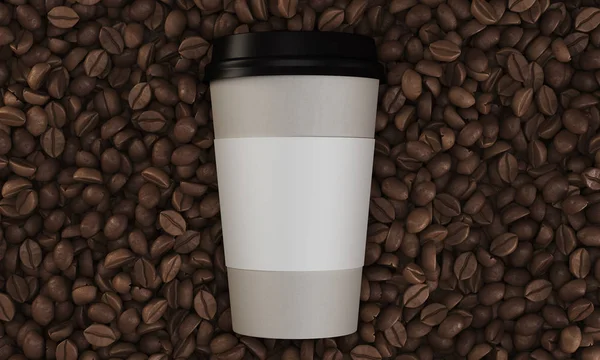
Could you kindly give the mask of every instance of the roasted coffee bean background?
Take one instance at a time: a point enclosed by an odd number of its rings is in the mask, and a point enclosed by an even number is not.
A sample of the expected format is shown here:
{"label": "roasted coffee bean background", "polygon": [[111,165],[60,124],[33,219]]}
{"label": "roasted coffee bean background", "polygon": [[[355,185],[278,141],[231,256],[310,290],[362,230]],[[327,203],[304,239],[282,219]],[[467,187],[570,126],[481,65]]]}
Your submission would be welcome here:
{"label": "roasted coffee bean background", "polygon": [[[600,359],[600,346],[600,264],[600,1],[582,0],[72,0],[4,0],[0,6],[0,359],[128,359],[132,360],[201,359],[367,360],[492,359]],[[258,339],[232,333],[219,210],[209,88],[202,82],[205,67],[211,60],[212,40],[229,34],[277,30],[354,32],[375,38],[387,81],[380,86],[370,215],[358,332],[341,338],[297,341]]]}

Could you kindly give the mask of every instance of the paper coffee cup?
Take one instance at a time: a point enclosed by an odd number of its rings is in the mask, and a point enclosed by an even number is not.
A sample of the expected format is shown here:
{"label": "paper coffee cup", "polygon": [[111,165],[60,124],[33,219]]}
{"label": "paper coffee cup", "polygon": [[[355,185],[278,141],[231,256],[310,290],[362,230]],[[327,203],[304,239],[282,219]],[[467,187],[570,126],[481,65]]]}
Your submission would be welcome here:
{"label": "paper coffee cup", "polygon": [[210,83],[215,133],[215,147],[225,255],[228,276],[233,328],[237,333],[266,338],[289,338],[294,339],[342,336],[356,331],[367,225],[374,142],[374,130],[379,80],[382,70],[376,59],[375,45],[370,38],[342,33],[304,33],[281,32],[236,35],[215,41],[212,61],[205,74]]}

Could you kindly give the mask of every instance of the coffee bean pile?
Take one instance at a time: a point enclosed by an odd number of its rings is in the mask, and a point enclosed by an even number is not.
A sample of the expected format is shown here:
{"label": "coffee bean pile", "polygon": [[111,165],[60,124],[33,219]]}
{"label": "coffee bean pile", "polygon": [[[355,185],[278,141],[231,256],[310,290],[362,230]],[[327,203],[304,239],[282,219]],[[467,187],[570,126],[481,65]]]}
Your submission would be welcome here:
{"label": "coffee bean pile", "polygon": [[[366,360],[495,359],[600,359],[600,300],[600,2],[588,0],[84,0],[4,0],[0,6],[0,359],[127,359],[131,360],[202,359]],[[297,341],[250,338],[232,333],[219,211],[209,90],[202,80],[212,52],[211,40],[234,33],[282,30],[308,30],[355,32],[375,38],[388,81],[380,87],[380,104],[376,119],[376,150],[358,333],[339,338]]]}

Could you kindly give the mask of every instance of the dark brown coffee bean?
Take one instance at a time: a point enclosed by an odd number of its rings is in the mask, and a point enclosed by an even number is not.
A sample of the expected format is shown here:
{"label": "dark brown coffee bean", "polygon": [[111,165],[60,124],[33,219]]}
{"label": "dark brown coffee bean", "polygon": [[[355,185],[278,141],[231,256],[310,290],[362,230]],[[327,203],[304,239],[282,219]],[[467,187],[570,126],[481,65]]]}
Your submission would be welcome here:
{"label": "dark brown coffee bean", "polygon": [[383,331],[388,329],[392,327],[395,323],[399,321],[402,315],[402,311],[399,307],[391,305],[393,306],[389,306],[382,310],[377,318],[376,327],[379,330]]}
{"label": "dark brown coffee bean", "polygon": [[471,12],[476,19],[482,24],[487,25],[491,25],[497,23],[501,16],[496,10],[493,5],[484,0],[476,0],[471,2]]}
{"label": "dark brown coffee bean", "polygon": [[51,157],[56,158],[60,156],[63,152],[65,148],[65,138],[63,132],[59,129],[52,127],[47,130],[40,138],[40,142],[45,153]]}
{"label": "dark brown coffee bean", "polygon": [[582,321],[592,314],[594,310],[594,306],[589,299],[579,299],[570,305],[568,309],[567,308],[569,321],[575,322],[576,321]]}
{"label": "dark brown coffee bean", "polygon": [[194,308],[197,314],[202,318],[206,320],[212,320],[216,314],[217,308],[217,304],[215,299],[208,291],[201,290],[195,295],[194,300]]}
{"label": "dark brown coffee bean", "polygon": [[83,333],[86,339],[91,345],[98,346],[108,346],[112,344],[117,340],[117,336],[113,330],[109,327],[104,325],[98,324],[94,324],[89,326],[85,329]]}
{"label": "dark brown coffee bean", "polygon": [[535,95],[535,100],[538,108],[544,115],[548,115],[550,116],[555,114],[557,110],[558,105],[558,101],[555,93],[549,86],[543,85],[540,89]]}
{"label": "dark brown coffee bean", "polygon": [[418,233],[422,231],[430,224],[432,220],[431,213],[425,208],[416,208],[408,214],[408,216],[406,219],[406,230],[410,233]]}
{"label": "dark brown coffee bean", "polygon": [[583,245],[596,247],[600,245],[600,238],[597,237],[600,236],[600,227],[592,226],[587,226],[577,232],[577,238]]}
{"label": "dark brown coffee bean", "polygon": [[167,283],[173,280],[177,275],[181,267],[181,256],[177,254],[172,254],[164,257],[161,262],[159,269],[160,276],[164,283]]}
{"label": "dark brown coffee bean", "polygon": [[445,62],[450,62],[454,61],[461,55],[461,51],[459,47],[455,44],[447,40],[439,40],[429,45],[429,49],[434,59],[438,61]]}
{"label": "dark brown coffee bean", "polygon": [[596,168],[588,168],[582,172],[581,176],[584,183],[587,187],[593,190],[600,190],[600,169]]}
{"label": "dark brown coffee bean", "polygon": [[392,222],[395,218],[395,210],[389,201],[383,198],[372,198],[370,206],[370,212],[373,217],[380,222],[384,223],[388,223]]}
{"label": "dark brown coffee bean", "polygon": [[458,280],[465,280],[470,278],[474,275],[477,268],[477,260],[475,256],[472,252],[467,252],[459,255],[456,259],[454,263],[454,273]]}
{"label": "dark brown coffee bean", "polygon": [[508,153],[504,153],[498,160],[498,173],[500,177],[504,182],[511,183],[515,180],[518,174],[518,164],[516,159],[513,155]]}
{"label": "dark brown coffee bean", "polygon": [[590,257],[588,251],[584,248],[579,248],[571,253],[569,257],[569,268],[572,274],[577,278],[585,278],[589,273],[591,269],[591,262]]}
{"label": "dark brown coffee bean", "polygon": [[140,128],[145,131],[150,132],[159,132],[163,130],[166,126],[167,122],[164,116],[159,112],[151,110],[142,112],[138,117],[137,121]]}
{"label": "dark brown coffee bean", "polygon": [[421,322],[429,326],[437,326],[446,318],[448,311],[447,307],[441,304],[435,303],[428,305],[423,308],[420,313],[420,318]]}
{"label": "dark brown coffee bean", "polygon": [[582,335],[581,330],[578,326],[572,325],[562,330],[560,334],[559,341],[559,346],[562,351],[568,354],[575,353],[579,347],[581,343],[582,339]]}
{"label": "dark brown coffee bean", "polygon": [[156,298],[147,303],[144,307],[142,311],[142,319],[145,324],[152,324],[157,322],[165,313],[167,309],[167,301],[164,299]]}
{"label": "dark brown coffee bean", "polygon": [[109,27],[104,26],[100,29],[99,36],[99,41],[102,47],[110,54],[120,54],[124,51],[125,45],[124,41],[120,33],[116,29]]}
{"label": "dark brown coffee bean", "polygon": [[128,249],[123,248],[121,249],[117,249],[107,254],[104,260],[104,267],[107,269],[117,269],[121,267],[126,264],[133,262],[135,259],[135,255]]}
{"label": "dark brown coffee bean", "polygon": [[109,68],[110,64],[110,57],[105,50],[96,49],[98,50],[93,50],[88,53],[84,61],[83,65],[86,75],[91,78],[98,77],[104,73]]}
{"label": "dark brown coffee bean", "polygon": [[525,292],[524,294],[527,299],[534,302],[538,302],[547,299],[550,294],[552,290],[552,284],[546,280],[539,279],[531,282],[525,287]]}
{"label": "dark brown coffee bean", "polygon": [[439,326],[438,330],[439,336],[448,339],[454,338],[457,335],[463,330],[464,330],[467,324],[465,320],[461,315],[455,314],[451,314],[445,318]]}
{"label": "dark brown coffee bean", "polygon": [[179,236],[185,233],[187,225],[185,221],[182,216],[178,213],[171,210],[167,210],[160,213],[159,218],[159,222],[162,229],[171,235],[175,236]]}
{"label": "dark brown coffee bean", "polygon": [[25,125],[26,118],[25,114],[19,109],[12,107],[8,106],[0,107],[0,124],[7,126],[16,127]]}
{"label": "dark brown coffee bean", "polygon": [[412,284],[420,284],[426,281],[425,274],[422,268],[416,264],[412,263],[406,266],[402,272],[404,279],[408,282]]}
{"label": "dark brown coffee bean", "polygon": [[410,308],[416,308],[422,305],[426,301],[429,296],[429,287],[425,284],[418,284],[410,286],[404,293],[403,298],[403,303],[405,307]]}
{"label": "dark brown coffee bean", "polygon": [[181,56],[187,59],[193,60],[197,60],[204,56],[208,50],[209,44],[202,38],[198,36],[192,36],[194,37],[189,37],[183,40],[180,44],[178,51]]}
{"label": "dark brown coffee bean", "polygon": [[461,207],[460,203],[457,199],[452,196],[448,194],[438,194],[433,202],[434,208],[442,215],[450,217],[458,216],[461,212]]}
{"label": "dark brown coffee bean", "polygon": [[325,10],[320,16],[318,20],[318,29],[322,31],[331,31],[337,28],[341,25],[344,20],[345,13],[343,9],[333,7]]}
{"label": "dark brown coffee bean", "polygon": [[560,298],[564,300],[569,302],[574,301],[581,297],[585,294],[586,286],[585,280],[581,279],[575,279],[577,280],[572,280],[563,285],[559,290],[558,294]]}
{"label": "dark brown coffee bean", "polygon": [[89,306],[87,314],[91,321],[107,324],[111,322],[116,319],[116,314],[112,307],[106,304],[102,303],[96,303]]}
{"label": "dark brown coffee bean", "polygon": [[23,277],[16,275],[12,275],[7,279],[6,286],[6,290],[7,292],[13,300],[19,303],[24,303],[28,299],[30,295],[30,291],[29,286],[27,282]]}
{"label": "dark brown coffee bean", "polygon": [[5,294],[1,293],[0,294],[0,320],[7,322],[13,320],[16,311],[15,306],[10,297]]}
{"label": "dark brown coffee bean", "polygon": [[351,350],[350,355],[353,360],[367,360],[371,359],[380,360],[382,359],[382,357],[378,350],[374,347],[369,345],[359,345]]}
{"label": "dark brown coffee bean", "polygon": [[128,99],[131,109],[135,110],[139,110],[145,108],[149,104],[152,99],[152,90],[149,84],[144,82],[136,84],[131,90]]}
{"label": "dark brown coffee bean", "polygon": [[532,103],[534,93],[532,88],[523,88],[516,91],[511,104],[514,114],[519,117],[523,116],[529,109]]}
{"label": "dark brown coffee bean", "polygon": [[78,349],[76,345],[73,341],[67,339],[62,341],[57,345],[56,350],[56,360],[70,360],[78,358]]}
{"label": "dark brown coffee bean", "polygon": [[596,28],[600,25],[600,9],[591,7],[582,9],[577,15],[574,20],[574,26],[577,31],[584,32],[590,32]]}
{"label": "dark brown coffee bean", "polygon": [[19,251],[19,257],[23,265],[24,266],[30,269],[35,269],[41,264],[42,260],[42,251],[38,243],[31,239],[26,239],[21,245]]}
{"label": "dark brown coffee bean", "polygon": [[170,182],[169,176],[162,170],[158,168],[152,167],[144,169],[141,173],[142,177],[146,180],[156,185],[160,188],[165,189],[169,188]]}
{"label": "dark brown coffee bean", "polygon": [[63,29],[67,29],[72,28],[79,22],[80,18],[78,14],[71,8],[64,6],[58,6],[51,9],[48,13],[48,19],[50,23],[58,28]]}
{"label": "dark brown coffee bean", "polygon": [[145,259],[139,259],[135,261],[133,270],[132,275],[132,280],[138,284],[143,287],[152,287],[155,283],[158,278],[156,271],[154,267],[150,262]]}
{"label": "dark brown coffee bean", "polygon": [[384,110],[389,114],[393,114],[398,112],[402,107],[405,104],[406,98],[402,92],[401,87],[397,86],[393,86],[388,88],[381,101]]}
{"label": "dark brown coffee bean", "polygon": [[493,255],[500,256],[508,256],[516,250],[518,243],[518,238],[515,234],[509,233],[504,233],[493,240],[490,246],[490,251]]}

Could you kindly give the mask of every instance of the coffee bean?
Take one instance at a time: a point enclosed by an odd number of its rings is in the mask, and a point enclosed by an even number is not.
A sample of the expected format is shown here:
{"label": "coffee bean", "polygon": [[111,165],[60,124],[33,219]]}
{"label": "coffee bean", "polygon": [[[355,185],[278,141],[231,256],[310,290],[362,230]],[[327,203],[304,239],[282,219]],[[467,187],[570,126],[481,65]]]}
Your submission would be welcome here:
{"label": "coffee bean", "polygon": [[344,20],[345,13],[343,9],[336,8],[332,7],[325,10],[321,15],[318,20],[318,29],[322,31],[331,31],[337,28],[341,25]]}
{"label": "coffee bean", "polygon": [[128,99],[131,109],[135,110],[139,110],[145,108],[150,102],[152,98],[152,91],[150,85],[147,83],[143,82],[135,85],[130,91]]}
{"label": "coffee bean", "polygon": [[581,329],[578,327],[573,325],[566,328],[561,331],[559,339],[559,346],[562,351],[569,354],[576,352],[579,347],[581,343],[582,338]]}
{"label": "coffee bean", "polygon": [[593,226],[585,227],[577,232],[577,238],[583,245],[595,247],[600,245],[600,239],[596,236],[600,235],[600,227]]}
{"label": "coffee bean", "polygon": [[160,213],[159,218],[159,223],[163,230],[170,234],[174,236],[178,236],[184,234],[186,230],[187,225],[185,221],[182,216],[178,213],[171,210],[167,210]]}
{"label": "coffee bean", "polygon": [[141,172],[143,179],[152,183],[156,185],[160,188],[165,189],[169,188],[170,182],[169,176],[162,170],[158,168],[152,167],[148,167]]}
{"label": "coffee bean", "polygon": [[392,114],[398,112],[402,107],[405,103],[406,99],[405,95],[401,92],[401,87],[397,86],[393,86],[388,88],[381,101],[383,108],[388,114]]}
{"label": "coffee bean", "polygon": [[528,10],[535,4],[535,0],[509,0],[508,7],[511,11],[520,13]]}
{"label": "coffee bean", "polygon": [[56,158],[60,156],[63,152],[65,148],[65,138],[63,132],[59,129],[53,127],[50,128],[41,136],[40,141],[42,148],[46,154],[51,157]]}
{"label": "coffee bean", "polygon": [[456,259],[454,263],[454,273],[458,280],[464,280],[468,279],[474,275],[477,268],[477,262],[476,258],[474,254],[470,252],[466,252],[459,255]]}
{"label": "coffee bean", "polygon": [[431,213],[425,208],[417,208],[410,212],[406,220],[406,230],[410,233],[418,233],[425,229],[432,221]]}
{"label": "coffee bean", "polygon": [[84,60],[83,67],[87,76],[92,78],[94,77],[98,77],[104,73],[109,68],[110,64],[110,58],[107,52],[104,50],[97,49],[89,52]]}
{"label": "coffee bean", "polygon": [[518,243],[518,238],[515,234],[509,233],[504,233],[493,240],[490,246],[490,251],[493,255],[500,256],[508,256],[516,250]]}
{"label": "coffee bean", "polygon": [[201,290],[194,296],[194,309],[199,316],[205,320],[209,320],[213,319],[216,314],[217,309],[217,305],[216,301],[212,295],[208,291]]}
{"label": "coffee bean", "polygon": [[477,0],[472,2],[471,3],[471,12],[476,19],[481,23],[485,25],[493,25],[500,20],[500,16],[492,4],[490,4],[486,1],[482,0]]}
{"label": "coffee bean", "polygon": [[143,308],[142,313],[142,319],[144,323],[148,324],[152,324],[158,321],[165,313],[167,309],[167,301],[164,299],[157,298],[152,300]]}
{"label": "coffee bean", "polygon": [[574,301],[581,297],[585,294],[586,285],[585,280],[581,279],[575,279],[577,280],[572,280],[563,285],[559,290],[559,297],[565,301]]}
{"label": "coffee bean", "polygon": [[98,324],[94,324],[89,326],[84,330],[83,334],[85,338],[91,345],[98,346],[108,346],[114,343],[118,338],[114,331],[109,327],[104,325]]}
{"label": "coffee bean", "polygon": [[594,305],[587,299],[579,299],[571,304],[568,309],[568,315],[569,321],[582,321],[592,314],[594,310]]}
{"label": "coffee bean", "polygon": [[462,331],[466,327],[466,323],[464,318],[457,314],[451,314],[445,318],[439,326],[438,330],[439,336],[448,339],[452,339]]}
{"label": "coffee bean", "polygon": [[400,320],[402,314],[402,310],[398,307],[394,306],[389,306],[382,310],[377,318],[376,327],[379,330],[384,331],[392,327],[396,323]]}
{"label": "coffee bean", "polygon": [[402,273],[406,281],[412,284],[420,284],[424,282],[426,280],[424,271],[416,264],[412,263],[407,265],[404,269]]}
{"label": "coffee bean", "polygon": [[439,40],[434,42],[429,45],[429,49],[434,59],[438,61],[445,62],[450,62],[454,61],[461,55],[461,51],[459,47],[455,44],[447,40]]}
{"label": "coffee bean", "polygon": [[410,308],[416,308],[422,305],[426,301],[429,296],[429,287],[425,284],[418,284],[410,286],[404,293],[403,298],[403,303],[405,307]]}
{"label": "coffee bean", "polygon": [[193,60],[197,60],[204,56],[208,50],[209,44],[202,38],[198,36],[193,36],[187,38],[182,41],[178,49],[179,54],[183,57],[187,59]]}
{"label": "coffee bean", "polygon": [[80,18],[78,14],[71,8],[64,6],[58,6],[51,9],[48,13],[48,19],[50,23],[58,28],[63,29],[67,29],[72,28],[79,22]]}
{"label": "coffee bean", "polygon": [[550,294],[552,290],[552,284],[546,280],[539,279],[531,282],[525,287],[525,292],[524,294],[527,299],[534,302],[538,302],[547,299]]}
{"label": "coffee bean", "polygon": [[574,26],[577,31],[586,32],[590,32],[600,25],[600,9],[591,7],[589,7],[581,10],[577,15],[574,20]]}
{"label": "coffee bean", "polygon": [[437,195],[433,202],[434,208],[442,215],[450,217],[458,216],[461,212],[461,206],[459,201],[451,195],[442,193]]}
{"label": "coffee bean", "polygon": [[504,153],[498,160],[498,173],[500,177],[504,182],[511,183],[515,180],[518,174],[518,166],[516,158],[512,154],[508,153]]}
{"label": "coffee bean", "polygon": [[0,293],[0,320],[7,322],[12,320],[14,318],[15,314],[16,311],[15,306],[11,299],[6,294]]}
{"label": "coffee bean", "polygon": [[448,309],[442,304],[433,303],[433,304],[428,305],[423,308],[420,313],[420,318],[421,322],[429,326],[436,326],[440,324],[446,317],[448,313]]}
{"label": "coffee bean", "polygon": [[76,345],[73,341],[67,339],[62,341],[57,345],[56,350],[56,358],[59,360],[70,360],[78,358],[78,349]]}
{"label": "coffee bean", "polygon": [[35,8],[31,5],[19,4],[16,8],[15,14],[18,22],[26,29],[32,31],[39,29],[42,25],[41,17]]}
{"label": "coffee bean", "polygon": [[149,110],[150,111],[145,111],[140,114],[137,119],[138,124],[141,129],[148,132],[159,132],[163,130],[167,123],[166,119],[160,112]]}
{"label": "coffee bean", "polygon": [[590,257],[588,252],[585,248],[581,248],[572,252],[569,257],[569,268],[572,274],[577,278],[585,278],[589,274],[591,267],[591,262]]}
{"label": "coffee bean", "polygon": [[25,114],[19,109],[12,107],[8,106],[0,107],[0,124],[7,126],[13,127],[17,127],[25,125],[26,118]]}
{"label": "coffee bean", "polygon": [[358,345],[351,350],[350,355],[353,360],[364,360],[373,359],[378,360],[382,359],[382,357],[378,350],[374,347],[369,345]]}
{"label": "coffee bean", "polygon": [[135,256],[130,250],[126,249],[117,249],[109,253],[108,253],[104,259],[104,267],[110,270],[119,268],[126,264],[130,263],[135,260]]}
{"label": "coffee bean", "polygon": [[121,54],[124,50],[125,46],[124,41],[120,33],[116,29],[109,27],[104,26],[100,29],[99,36],[99,40],[102,47],[110,54]]}
{"label": "coffee bean", "polygon": [[26,239],[21,245],[19,249],[19,257],[23,265],[24,266],[30,269],[34,269],[38,267],[42,261],[42,251],[38,243],[31,239]]}
{"label": "coffee bean", "polygon": [[534,93],[532,88],[524,88],[516,91],[513,98],[512,104],[511,104],[514,114],[519,117],[523,116],[529,109],[532,103]]}

